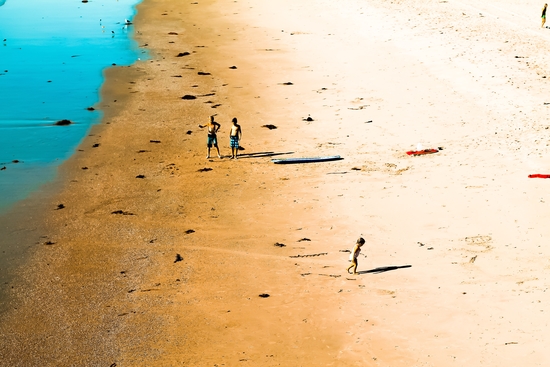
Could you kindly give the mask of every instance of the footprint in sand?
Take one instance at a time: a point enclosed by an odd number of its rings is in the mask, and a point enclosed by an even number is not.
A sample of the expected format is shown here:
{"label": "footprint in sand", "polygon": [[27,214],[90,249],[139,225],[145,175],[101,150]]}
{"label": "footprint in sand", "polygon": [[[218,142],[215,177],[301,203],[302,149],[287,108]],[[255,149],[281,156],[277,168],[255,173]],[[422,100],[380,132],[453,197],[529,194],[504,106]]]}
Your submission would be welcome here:
{"label": "footprint in sand", "polygon": [[465,250],[472,252],[486,252],[490,251],[493,247],[489,244],[492,240],[491,236],[478,235],[478,236],[467,237],[466,236],[464,240],[468,246]]}

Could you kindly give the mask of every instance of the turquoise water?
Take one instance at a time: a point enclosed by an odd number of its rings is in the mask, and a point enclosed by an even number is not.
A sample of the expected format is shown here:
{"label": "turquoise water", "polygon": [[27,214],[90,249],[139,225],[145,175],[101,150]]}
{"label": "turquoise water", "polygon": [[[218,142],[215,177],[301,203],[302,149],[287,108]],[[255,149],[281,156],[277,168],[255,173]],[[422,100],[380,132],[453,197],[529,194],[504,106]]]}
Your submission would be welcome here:
{"label": "turquoise water", "polygon": [[[132,39],[133,25],[125,25],[125,20],[133,18],[138,0],[90,0],[87,4],[77,0],[0,0],[0,213],[38,188],[45,183],[54,179],[58,165],[71,156],[92,125],[101,119],[101,112],[86,110],[99,101],[99,89],[103,81],[102,71],[113,64],[122,65],[132,64],[136,59],[147,57]],[[68,126],[54,126],[55,121],[67,119],[75,123]]]}

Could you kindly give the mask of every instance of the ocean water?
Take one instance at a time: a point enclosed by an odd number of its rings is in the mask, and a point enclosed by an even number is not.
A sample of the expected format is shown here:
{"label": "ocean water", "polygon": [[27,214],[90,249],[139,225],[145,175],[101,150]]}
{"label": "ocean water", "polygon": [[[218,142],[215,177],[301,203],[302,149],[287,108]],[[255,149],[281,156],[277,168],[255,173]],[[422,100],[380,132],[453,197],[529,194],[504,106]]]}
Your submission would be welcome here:
{"label": "ocean water", "polygon": [[[133,18],[138,0],[90,0],[86,3],[76,0],[0,0],[0,213],[4,212],[15,203],[55,178],[58,165],[71,156],[92,125],[101,120],[101,110],[87,110],[99,101],[99,90],[103,82],[103,70],[112,65],[129,65],[139,58],[147,58],[146,51],[141,50],[132,38],[133,26],[124,23]],[[56,126],[55,122],[63,119],[71,120],[73,124],[66,126]]]}

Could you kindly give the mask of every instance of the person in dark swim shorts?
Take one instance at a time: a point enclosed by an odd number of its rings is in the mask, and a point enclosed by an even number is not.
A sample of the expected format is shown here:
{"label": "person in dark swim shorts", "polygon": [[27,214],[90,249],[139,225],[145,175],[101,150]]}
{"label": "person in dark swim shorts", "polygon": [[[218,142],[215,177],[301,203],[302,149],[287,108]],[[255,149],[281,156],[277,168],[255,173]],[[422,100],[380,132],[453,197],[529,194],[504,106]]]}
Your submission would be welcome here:
{"label": "person in dark swim shorts", "polygon": [[210,150],[213,146],[217,149],[218,157],[219,158],[221,158],[220,151],[218,146],[217,137],[217,133],[221,126],[220,124],[214,121],[214,116],[210,116],[210,121],[206,127],[208,128],[207,143],[207,159],[210,158]]}

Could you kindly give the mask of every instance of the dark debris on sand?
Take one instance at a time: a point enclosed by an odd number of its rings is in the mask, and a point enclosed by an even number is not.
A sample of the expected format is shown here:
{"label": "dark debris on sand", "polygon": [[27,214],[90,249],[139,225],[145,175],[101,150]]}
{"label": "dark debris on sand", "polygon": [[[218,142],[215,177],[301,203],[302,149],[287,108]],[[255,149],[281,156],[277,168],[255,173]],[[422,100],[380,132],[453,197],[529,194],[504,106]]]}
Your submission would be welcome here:
{"label": "dark debris on sand", "polygon": [[318,253],[316,254],[310,254],[298,255],[288,256],[291,258],[301,258],[310,257],[314,257],[326,255],[329,253]]}
{"label": "dark debris on sand", "polygon": [[111,214],[124,215],[135,215],[135,214],[121,210],[117,210],[112,212],[111,213]]}

